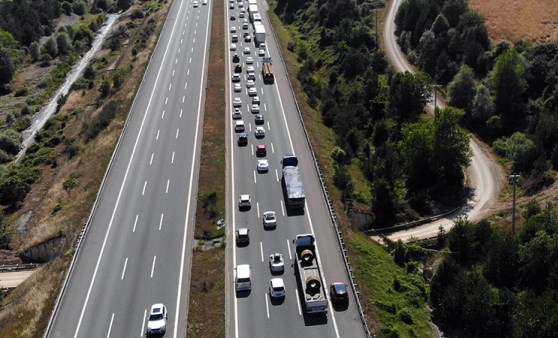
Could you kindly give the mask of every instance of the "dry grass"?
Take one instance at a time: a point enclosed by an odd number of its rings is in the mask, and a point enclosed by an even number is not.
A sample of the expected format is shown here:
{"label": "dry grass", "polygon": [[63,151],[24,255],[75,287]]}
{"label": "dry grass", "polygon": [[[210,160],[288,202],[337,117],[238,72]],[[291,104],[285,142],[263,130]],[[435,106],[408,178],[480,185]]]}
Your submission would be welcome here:
{"label": "dry grass", "polygon": [[[217,231],[215,222],[217,218],[221,217],[225,207],[225,118],[224,114],[225,110],[224,45],[224,6],[222,1],[212,1],[213,11],[209,57],[207,88],[205,107],[203,138],[201,151],[200,170],[198,185],[198,197],[214,192],[216,196],[216,203],[214,207],[217,217],[211,217],[205,212],[202,201],[197,202],[195,238],[220,236],[224,235],[224,229]],[[225,262],[225,248],[216,248],[208,251],[193,250],[192,267],[190,278],[190,298],[187,329],[187,336],[192,337],[225,337],[225,276],[224,272]]]}
{"label": "dry grass", "polygon": [[493,41],[508,40],[512,41],[525,40],[541,43],[556,41],[558,40],[558,4],[556,0],[493,0],[489,1],[485,0],[470,0],[470,6],[479,13],[486,17],[490,37]]}
{"label": "dry grass", "polygon": [[[21,209],[12,218],[19,218],[16,222],[18,231],[11,244],[13,249],[22,250],[47,239],[60,235],[67,236],[67,253],[48,263],[5,298],[0,313],[1,337],[37,337],[41,336],[50,317],[52,308],[72,254],[75,240],[87,219],[105,171],[131,106],[133,97],[140,83],[170,3],[166,3],[161,10],[151,15],[158,24],[157,30],[151,37],[147,46],[134,59],[131,52],[132,46],[125,46],[117,52],[100,52],[109,61],[98,71],[94,89],[71,93],[58,115],[72,115],[64,130],[64,136],[80,146],[79,154],[70,160],[62,154],[63,146],[58,146],[55,150],[57,161],[57,167],[44,167],[40,178],[26,198]],[[108,66],[116,63],[121,68],[130,69],[122,88],[103,103],[115,98],[121,102],[116,117],[106,129],[95,139],[85,144],[81,139],[82,123],[103,107],[96,109],[92,105],[97,99],[99,94],[98,89],[103,75],[111,75],[107,70]],[[78,184],[74,189],[67,191],[62,188],[63,182],[73,173],[79,173]],[[144,20],[138,27],[130,31],[132,37],[142,31],[148,20]],[[119,24],[124,25],[129,19],[123,19]]]}

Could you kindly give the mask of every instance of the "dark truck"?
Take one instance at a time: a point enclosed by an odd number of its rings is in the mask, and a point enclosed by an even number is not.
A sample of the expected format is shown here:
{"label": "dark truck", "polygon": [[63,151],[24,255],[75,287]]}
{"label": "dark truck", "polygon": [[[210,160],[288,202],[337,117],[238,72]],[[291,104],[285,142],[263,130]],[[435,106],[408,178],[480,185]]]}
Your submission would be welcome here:
{"label": "dark truck", "polygon": [[272,61],[270,57],[266,57],[262,58],[262,72],[263,80],[264,84],[273,84],[274,82],[274,77]]}
{"label": "dark truck", "polygon": [[305,192],[299,167],[298,166],[298,160],[296,156],[292,155],[285,155],[282,160],[283,172],[282,183],[284,190],[286,206],[293,209],[300,208],[304,208],[305,202]]}

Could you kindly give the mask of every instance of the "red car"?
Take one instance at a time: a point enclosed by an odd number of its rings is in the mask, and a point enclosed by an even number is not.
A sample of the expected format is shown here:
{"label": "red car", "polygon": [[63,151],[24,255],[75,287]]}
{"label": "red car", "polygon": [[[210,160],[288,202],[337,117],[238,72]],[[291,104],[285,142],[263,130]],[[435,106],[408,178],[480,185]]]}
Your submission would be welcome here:
{"label": "red car", "polygon": [[258,145],[256,151],[256,156],[259,157],[265,157],[267,154],[266,145]]}

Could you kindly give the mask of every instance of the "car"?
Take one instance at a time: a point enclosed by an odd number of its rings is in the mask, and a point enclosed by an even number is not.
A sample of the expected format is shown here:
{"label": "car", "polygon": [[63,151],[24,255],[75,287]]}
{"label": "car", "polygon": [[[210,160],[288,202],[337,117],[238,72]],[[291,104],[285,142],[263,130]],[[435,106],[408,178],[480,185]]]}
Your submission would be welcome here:
{"label": "car", "polygon": [[258,93],[256,88],[252,87],[253,88],[249,88],[248,91],[248,95],[252,97],[257,95]]}
{"label": "car", "polygon": [[254,96],[253,98],[252,96],[252,104],[258,104],[259,106],[260,102],[260,98],[258,96]]}
{"label": "car", "polygon": [[331,282],[330,290],[330,294],[331,302],[335,304],[346,303],[349,301],[347,286],[344,282],[337,281],[332,283]]}
{"label": "car", "polygon": [[264,123],[264,116],[260,114],[259,114],[255,116],[255,124],[258,125],[263,125]]}
{"label": "car", "polygon": [[238,6],[239,8],[243,8],[244,6],[245,5],[241,2],[239,2]]}
{"label": "car", "polygon": [[202,0],[202,5],[207,5],[208,4],[208,0]]}
{"label": "car", "polygon": [[250,54],[251,52],[251,51],[249,47],[245,47],[243,51],[244,54]]}
{"label": "car", "polygon": [[242,89],[240,83],[235,83],[234,86],[234,92],[241,92]]}
{"label": "car", "polygon": [[235,6],[234,8],[234,4],[230,4],[229,7],[229,9],[234,10]]}
{"label": "car", "polygon": [[246,133],[240,133],[238,139],[238,145],[241,146],[246,146],[248,143],[248,138]]}
{"label": "car", "polygon": [[231,78],[231,81],[234,82],[240,82],[241,78],[239,73],[234,73]]}
{"label": "car", "polygon": [[247,88],[251,88],[255,86],[255,83],[253,79],[249,79],[246,83]]}
{"label": "car", "polygon": [[242,71],[242,66],[239,64],[237,64],[234,69],[234,73],[236,73],[240,74]]}
{"label": "car", "polygon": [[267,154],[266,145],[261,144],[257,146],[256,151],[256,156],[259,157],[265,157]]}
{"label": "car", "polygon": [[243,30],[244,28],[245,30],[249,28],[249,24],[247,22],[243,22],[242,26]]}
{"label": "car", "polygon": [[257,163],[257,171],[260,173],[268,172],[269,170],[269,161],[266,159],[259,159]]}
{"label": "car", "polygon": [[265,131],[263,127],[261,126],[257,126],[255,129],[255,137],[258,138],[264,138],[265,136]]}
{"label": "car", "polygon": [[255,80],[256,78],[255,76],[255,72],[248,72],[247,75],[247,79],[251,80]]}
{"label": "car", "polygon": [[275,211],[267,211],[263,213],[263,218],[262,216],[263,222],[264,229],[265,228],[273,228],[277,226],[277,222],[276,215]]}
{"label": "car", "polygon": [[250,195],[246,194],[243,194],[239,196],[239,208],[250,208],[251,206],[251,199]]}
{"label": "car", "polygon": [[231,43],[230,46],[230,51],[236,51],[237,49],[237,47],[235,43]]}
{"label": "car", "polygon": [[160,334],[165,333],[166,330],[167,310],[164,304],[160,303],[156,303],[151,306],[147,323],[147,335]]}
{"label": "car", "polygon": [[253,64],[254,60],[252,57],[247,57],[246,60],[246,64],[249,65]]}
{"label": "car", "polygon": [[241,107],[242,103],[241,99],[237,97],[236,96],[233,100],[233,107]]}
{"label": "car", "polygon": [[238,36],[237,34],[233,34],[231,37],[231,40],[233,43],[238,42]]}
{"label": "car", "polygon": [[248,73],[253,72],[255,72],[255,69],[253,65],[248,65],[246,68],[246,72]]}
{"label": "car", "polygon": [[236,19],[237,18],[233,15],[231,15],[230,18],[231,21],[235,21]]}
{"label": "car", "polygon": [[260,108],[259,105],[255,104],[252,104],[251,107],[251,113],[256,114],[260,112]]}
{"label": "car", "polygon": [[265,56],[265,50],[260,48],[258,51],[258,56],[262,56],[261,57]]}
{"label": "car", "polygon": [[281,298],[285,297],[285,286],[284,282],[282,278],[272,278],[270,281],[269,289],[269,293],[271,298]]}
{"label": "car", "polygon": [[235,54],[232,59],[233,64],[234,63],[238,63],[240,62],[240,58],[239,58],[238,54]]}
{"label": "car", "polygon": [[245,130],[245,126],[244,121],[240,120],[235,122],[235,131],[238,132],[244,132]]}
{"label": "car", "polygon": [[200,5],[199,4],[198,1],[194,1],[193,3],[193,7],[196,8]]}
{"label": "car", "polygon": [[235,26],[231,26],[230,31],[230,33],[236,33],[237,31]]}
{"label": "car", "polygon": [[249,236],[249,229],[245,228],[240,228],[236,230],[236,243],[239,244],[249,244],[250,239]]}
{"label": "car", "polygon": [[245,42],[251,42],[251,37],[250,33],[246,32],[245,32],[243,36]]}
{"label": "car", "polygon": [[284,272],[284,259],[283,255],[279,253],[276,253],[269,256],[269,266],[272,273],[280,273]]}
{"label": "car", "polygon": [[242,10],[239,14],[239,18],[244,18],[245,16],[245,12],[243,11]]}
{"label": "car", "polygon": [[266,50],[266,46],[265,42],[261,42],[258,47],[260,48],[258,49],[261,49]]}
{"label": "car", "polygon": [[232,118],[236,120],[237,119],[241,119],[242,117],[242,113],[239,108],[235,108],[232,114]]}

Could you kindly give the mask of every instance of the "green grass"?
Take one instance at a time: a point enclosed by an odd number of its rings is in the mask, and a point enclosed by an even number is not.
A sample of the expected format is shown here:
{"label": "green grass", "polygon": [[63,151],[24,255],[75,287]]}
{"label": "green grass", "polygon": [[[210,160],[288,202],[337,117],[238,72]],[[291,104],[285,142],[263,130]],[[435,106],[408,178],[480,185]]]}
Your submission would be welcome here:
{"label": "green grass", "polygon": [[[372,310],[380,321],[380,336],[415,337],[424,337],[433,336],[429,325],[430,317],[425,304],[426,291],[423,283],[418,276],[406,273],[402,268],[396,265],[391,257],[384,248],[363,234],[353,232],[347,241],[356,275],[362,289],[361,299],[368,311]],[[406,323],[401,317],[405,317]],[[408,318],[412,319],[411,323]]]}

